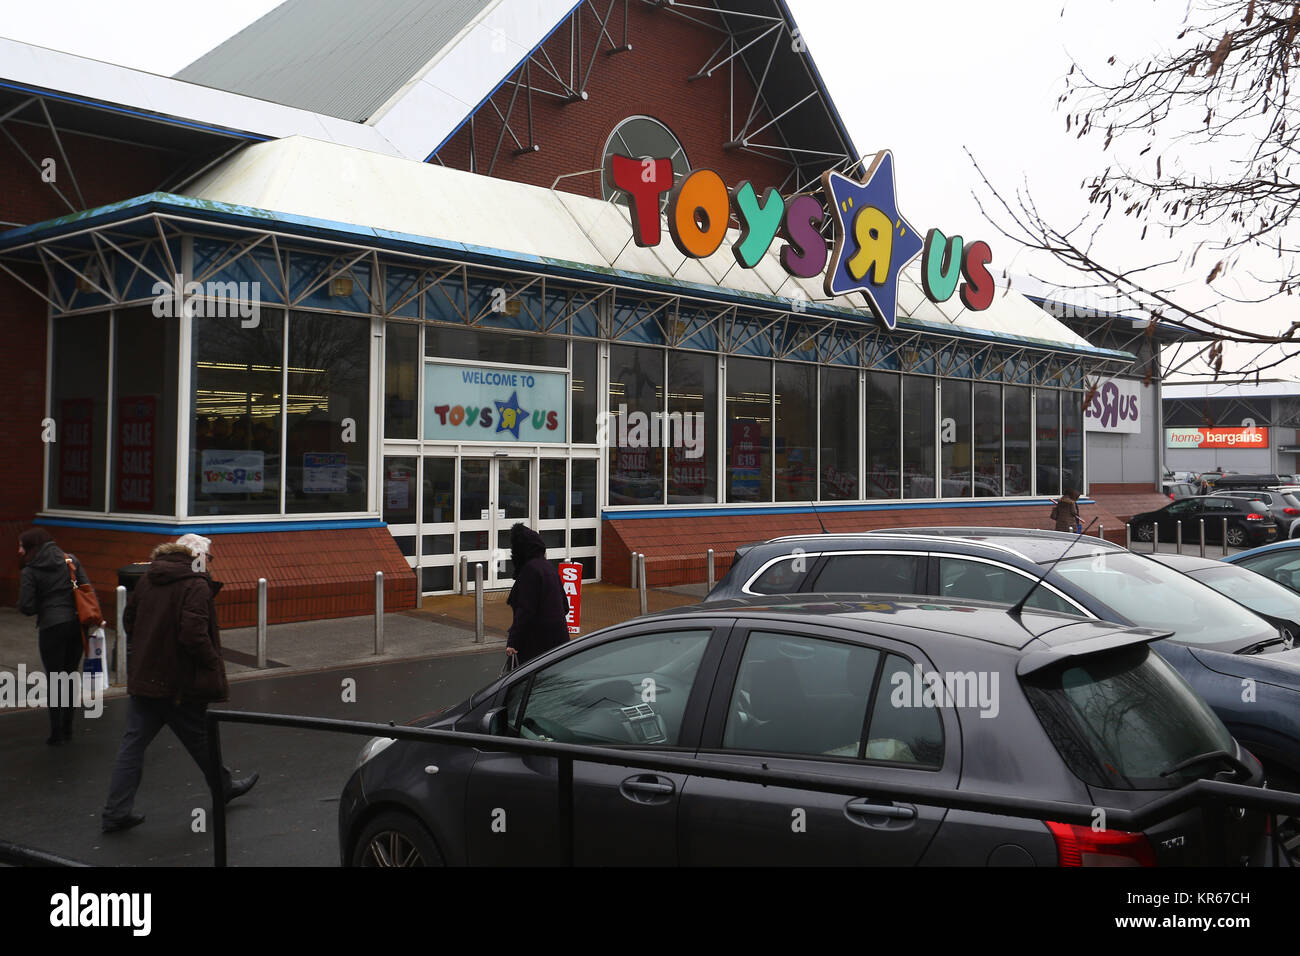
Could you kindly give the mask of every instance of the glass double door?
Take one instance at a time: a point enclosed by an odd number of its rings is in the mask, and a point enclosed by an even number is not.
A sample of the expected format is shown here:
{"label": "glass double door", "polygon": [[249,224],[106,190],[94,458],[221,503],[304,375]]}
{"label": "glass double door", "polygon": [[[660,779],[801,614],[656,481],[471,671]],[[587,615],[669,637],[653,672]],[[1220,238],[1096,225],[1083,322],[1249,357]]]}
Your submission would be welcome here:
{"label": "glass double door", "polygon": [[462,457],[459,461],[460,478],[459,485],[459,552],[467,561],[468,589],[475,587],[474,564],[485,564],[484,583],[485,589],[507,587],[513,580],[513,565],[510,560],[510,530],[515,523],[536,524],[532,513],[533,487],[537,474],[537,458],[496,456],[492,457]]}

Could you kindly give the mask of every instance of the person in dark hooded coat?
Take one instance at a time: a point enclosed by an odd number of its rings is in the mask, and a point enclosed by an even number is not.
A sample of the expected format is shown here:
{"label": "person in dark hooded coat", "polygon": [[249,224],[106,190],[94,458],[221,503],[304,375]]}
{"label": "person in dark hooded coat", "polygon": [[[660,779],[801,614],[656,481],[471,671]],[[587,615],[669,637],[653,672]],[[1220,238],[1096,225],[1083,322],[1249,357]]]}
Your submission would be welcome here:
{"label": "person in dark hooded coat", "polygon": [[507,654],[515,654],[520,665],[553,648],[565,643],[569,638],[567,624],[568,603],[557,570],[546,559],[544,542],[539,533],[517,522],[511,529],[511,557],[514,567],[515,582],[508,598],[508,604],[513,610],[513,622],[507,637]]}

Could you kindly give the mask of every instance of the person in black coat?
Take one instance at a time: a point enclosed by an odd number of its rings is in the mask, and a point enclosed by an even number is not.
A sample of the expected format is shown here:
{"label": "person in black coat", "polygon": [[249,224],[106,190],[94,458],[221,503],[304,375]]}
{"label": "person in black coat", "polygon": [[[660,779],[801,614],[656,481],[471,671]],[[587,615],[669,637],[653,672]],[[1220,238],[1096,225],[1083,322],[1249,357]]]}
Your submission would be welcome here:
{"label": "person in black coat", "polygon": [[506,654],[517,655],[517,664],[523,664],[552,648],[565,643],[569,638],[567,624],[568,603],[557,570],[545,558],[545,543],[539,534],[521,523],[516,523],[511,530],[511,559],[513,563],[515,580],[507,602],[513,610],[513,623],[508,633]]}
{"label": "person in black coat", "polygon": [[55,745],[72,740],[74,706],[71,701],[54,701],[53,687],[66,686],[66,682],[56,682],[56,675],[73,674],[80,680],[79,669],[83,652],[82,628],[78,617],[68,560],[72,562],[78,586],[89,581],[76,556],[65,554],[45,529],[33,526],[19,536],[18,553],[22,566],[19,605],[20,613],[36,616],[40,657],[47,674],[51,697],[49,709],[51,732],[46,744]]}

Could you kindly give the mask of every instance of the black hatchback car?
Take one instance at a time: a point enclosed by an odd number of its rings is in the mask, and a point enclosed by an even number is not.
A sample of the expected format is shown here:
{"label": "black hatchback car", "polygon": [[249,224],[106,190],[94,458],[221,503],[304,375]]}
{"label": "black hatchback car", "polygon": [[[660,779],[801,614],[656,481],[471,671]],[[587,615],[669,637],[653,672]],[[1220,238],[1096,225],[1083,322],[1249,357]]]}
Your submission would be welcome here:
{"label": "black hatchback car", "polygon": [[709,601],[806,592],[891,592],[927,595],[943,600],[973,599],[1014,604],[1032,590],[1026,606],[1085,616],[1131,626],[1159,627],[1174,633],[1155,647],[1209,704],[1241,744],[1262,760],[1273,779],[1300,789],[1300,650],[1290,648],[1273,624],[1212,588],[1147,557],[1097,538],[1023,528],[899,528],[886,532],[792,536],[740,549],[728,573],[709,595]]}
{"label": "black hatchback car", "polygon": [[[498,680],[448,712],[418,721],[419,726],[626,750],[626,766],[573,761],[573,857],[576,864],[688,865],[1187,865],[1213,862],[1203,810],[1190,809],[1141,833],[935,806],[900,794],[898,787],[1034,799],[1098,808],[1138,809],[1195,779],[1214,777],[1260,787],[1262,768],[1168,664],[1147,645],[1161,633],[1033,611],[1014,620],[1005,609],[978,602],[929,603],[889,598],[849,601],[822,598],[801,602],[750,601],[727,607],[691,607],[634,620],[561,646]],[[556,758],[468,746],[374,738],[367,744],[342,794],[339,813],[340,858],[345,865],[551,865],[561,862]],[[860,780],[861,792],[847,795],[637,767],[638,755],[676,755],[697,766],[832,775]],[[1226,813],[1228,862],[1263,861],[1265,822],[1259,812]]]}
{"label": "black hatchback car", "polygon": [[1213,495],[1181,498],[1159,509],[1133,516],[1129,521],[1134,541],[1151,542],[1157,535],[1164,542],[1175,542],[1180,521],[1183,541],[1198,541],[1203,520],[1206,542],[1224,543],[1226,522],[1226,545],[1241,548],[1259,546],[1288,536],[1289,528],[1281,529],[1268,504],[1244,498]]}

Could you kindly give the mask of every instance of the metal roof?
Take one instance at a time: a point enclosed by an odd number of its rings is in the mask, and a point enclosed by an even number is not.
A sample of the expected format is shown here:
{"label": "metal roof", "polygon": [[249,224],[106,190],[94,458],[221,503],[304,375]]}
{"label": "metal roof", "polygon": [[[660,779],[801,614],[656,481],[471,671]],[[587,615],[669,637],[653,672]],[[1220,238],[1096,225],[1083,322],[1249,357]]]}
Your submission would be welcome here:
{"label": "metal roof", "polygon": [[345,0],[288,0],[177,73],[175,78],[362,123],[460,35],[469,24],[501,0]]}

